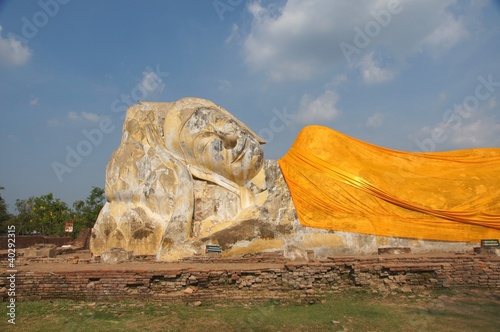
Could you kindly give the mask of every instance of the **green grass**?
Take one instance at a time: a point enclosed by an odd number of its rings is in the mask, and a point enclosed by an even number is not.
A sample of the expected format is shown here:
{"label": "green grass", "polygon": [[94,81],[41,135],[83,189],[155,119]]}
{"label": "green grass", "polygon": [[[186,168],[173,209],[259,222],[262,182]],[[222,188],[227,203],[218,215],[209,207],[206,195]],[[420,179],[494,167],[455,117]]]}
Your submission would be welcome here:
{"label": "green grass", "polygon": [[143,331],[298,331],[500,331],[500,299],[497,293],[457,290],[439,292],[430,292],[411,296],[401,294],[383,295],[357,291],[334,294],[321,303],[311,304],[283,303],[272,301],[261,303],[209,303],[205,301],[199,308],[188,304],[131,302],[91,304],[83,302],[63,301],[49,301],[17,303],[16,310],[16,325],[7,324],[7,303],[2,303],[0,327],[0,331]]}

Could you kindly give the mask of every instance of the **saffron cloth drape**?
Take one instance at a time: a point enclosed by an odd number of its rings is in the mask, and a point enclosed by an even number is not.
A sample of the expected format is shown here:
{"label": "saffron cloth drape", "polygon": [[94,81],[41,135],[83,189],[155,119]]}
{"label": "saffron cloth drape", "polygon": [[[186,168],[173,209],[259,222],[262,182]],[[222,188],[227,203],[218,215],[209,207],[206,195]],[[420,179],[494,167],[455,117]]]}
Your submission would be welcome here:
{"label": "saffron cloth drape", "polygon": [[446,241],[467,241],[476,242],[482,239],[500,239],[500,148],[481,148],[444,152],[418,153],[397,151],[375,146],[321,126],[308,126],[301,131],[291,148],[283,158],[278,161],[291,193],[300,222],[305,226],[351,232],[387,236]]}

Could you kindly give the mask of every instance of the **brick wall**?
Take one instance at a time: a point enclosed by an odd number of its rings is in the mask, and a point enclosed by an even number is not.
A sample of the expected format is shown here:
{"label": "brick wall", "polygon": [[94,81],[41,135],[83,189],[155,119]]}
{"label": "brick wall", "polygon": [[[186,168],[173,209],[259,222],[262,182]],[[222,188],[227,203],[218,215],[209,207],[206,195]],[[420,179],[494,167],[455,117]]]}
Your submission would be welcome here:
{"label": "brick wall", "polygon": [[[172,270],[172,264],[164,270],[148,271],[132,269],[123,271],[106,270],[106,265],[90,263],[88,271],[44,272],[17,272],[16,277],[16,300],[64,299],[87,300],[91,301],[132,299],[143,300],[173,300],[190,302],[209,299],[213,301],[230,299],[235,300],[294,300],[315,301],[327,293],[352,288],[363,288],[380,291],[395,291],[406,292],[447,287],[463,287],[500,288],[500,257],[479,255],[448,255],[427,257],[411,256],[399,257],[395,256],[387,257],[372,256],[366,257],[343,257],[311,262],[287,262],[278,268],[246,269],[213,269],[208,270],[205,263],[198,271],[195,266],[188,270],[184,269]],[[0,273],[0,289],[4,289],[0,294],[6,301],[7,273]]]}
{"label": "brick wall", "polygon": [[[15,239],[16,249],[27,248],[36,244],[54,244],[57,246],[61,246],[72,241],[71,237],[66,238],[62,237],[49,236],[35,235],[16,235]],[[8,236],[0,236],[0,250],[4,250],[8,249]]]}

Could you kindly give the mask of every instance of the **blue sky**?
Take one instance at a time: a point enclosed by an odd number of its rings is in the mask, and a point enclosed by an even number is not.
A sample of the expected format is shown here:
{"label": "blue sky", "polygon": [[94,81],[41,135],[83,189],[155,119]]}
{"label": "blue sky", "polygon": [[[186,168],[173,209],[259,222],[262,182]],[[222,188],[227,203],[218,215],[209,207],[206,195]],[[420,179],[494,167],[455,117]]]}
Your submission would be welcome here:
{"label": "blue sky", "polygon": [[500,5],[498,1],[345,1],[317,0],[245,1],[241,0],[123,1],[42,0],[38,1],[0,1],[0,152],[0,186],[7,188],[1,192],[13,212],[15,200],[51,193],[70,204],[89,195],[92,186],[104,187],[105,168],[111,154],[119,145],[125,107],[135,100],[170,101],[189,96],[207,98],[226,108],[269,142],[265,147],[266,159],[277,159],[286,153],[301,128],[309,124],[321,124],[374,144],[405,151],[436,151],[480,147],[500,147]]}

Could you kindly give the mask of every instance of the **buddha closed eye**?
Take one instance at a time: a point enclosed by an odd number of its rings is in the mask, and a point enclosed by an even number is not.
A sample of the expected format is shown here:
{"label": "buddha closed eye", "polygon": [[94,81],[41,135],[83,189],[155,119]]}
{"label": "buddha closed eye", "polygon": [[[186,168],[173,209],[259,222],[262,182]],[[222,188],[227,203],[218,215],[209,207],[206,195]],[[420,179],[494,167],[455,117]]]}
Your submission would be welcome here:
{"label": "buddha closed eye", "polygon": [[180,133],[184,154],[188,163],[197,166],[206,171],[210,171],[223,176],[228,179],[236,183],[241,184],[254,177],[260,170],[263,164],[263,152],[257,139],[249,132],[243,128],[235,121],[228,116],[214,109],[206,108],[197,109],[185,124]]}

